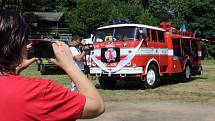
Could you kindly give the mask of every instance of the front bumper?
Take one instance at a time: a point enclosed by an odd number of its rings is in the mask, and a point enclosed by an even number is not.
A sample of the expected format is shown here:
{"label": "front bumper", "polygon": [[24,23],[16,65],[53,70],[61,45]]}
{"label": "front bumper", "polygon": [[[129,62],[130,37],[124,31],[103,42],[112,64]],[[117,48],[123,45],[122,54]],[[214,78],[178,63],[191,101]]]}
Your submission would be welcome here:
{"label": "front bumper", "polygon": [[[110,73],[113,74],[126,74],[124,75],[131,74],[142,74],[143,70],[143,67],[137,67],[133,68],[123,68],[120,70],[116,72]],[[108,72],[106,72],[99,68],[91,67],[90,70],[90,74],[96,74],[94,75],[101,74],[108,74]],[[114,69],[112,68],[107,68],[110,69]]]}
{"label": "front bumper", "polygon": [[50,67],[58,67],[54,64],[50,64],[46,63],[48,64],[42,64],[43,66]]}

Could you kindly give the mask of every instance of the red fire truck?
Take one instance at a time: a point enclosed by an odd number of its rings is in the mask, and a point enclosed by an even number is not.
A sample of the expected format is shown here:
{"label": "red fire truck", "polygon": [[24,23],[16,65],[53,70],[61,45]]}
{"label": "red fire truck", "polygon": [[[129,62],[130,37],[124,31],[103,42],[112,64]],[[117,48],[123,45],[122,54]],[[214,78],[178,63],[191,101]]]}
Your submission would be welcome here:
{"label": "red fire truck", "polygon": [[125,80],[138,79],[143,81],[144,88],[155,88],[159,81],[161,76],[178,75],[184,80],[188,80],[192,74],[201,74],[202,69],[201,62],[202,51],[201,50],[201,38],[195,38],[195,35],[191,32],[185,32],[177,30],[171,26],[171,22],[162,22],[159,27],[145,25],[139,24],[119,24],[109,25],[98,28],[94,40],[94,49],[91,54],[90,58],[90,74],[98,77],[100,85],[104,88],[113,88],[118,80]]}

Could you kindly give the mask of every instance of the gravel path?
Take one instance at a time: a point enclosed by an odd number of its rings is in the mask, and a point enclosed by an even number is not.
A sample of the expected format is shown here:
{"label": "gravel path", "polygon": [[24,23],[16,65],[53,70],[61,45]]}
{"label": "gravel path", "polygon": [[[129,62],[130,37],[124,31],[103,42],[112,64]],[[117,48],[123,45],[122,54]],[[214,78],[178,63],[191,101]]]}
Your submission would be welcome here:
{"label": "gravel path", "polygon": [[[86,120],[89,121],[215,121],[215,105],[203,104],[180,103],[178,102],[137,102],[133,103],[129,102],[110,102],[106,104],[106,112],[98,118],[94,119]],[[77,120],[80,121],[86,121],[84,120]]]}

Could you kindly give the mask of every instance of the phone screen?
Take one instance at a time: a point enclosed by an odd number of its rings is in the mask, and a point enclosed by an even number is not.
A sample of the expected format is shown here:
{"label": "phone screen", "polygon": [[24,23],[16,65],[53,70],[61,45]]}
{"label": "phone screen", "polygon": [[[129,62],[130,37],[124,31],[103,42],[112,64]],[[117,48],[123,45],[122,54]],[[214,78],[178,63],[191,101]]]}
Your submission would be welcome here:
{"label": "phone screen", "polygon": [[33,46],[32,50],[33,49],[34,56],[40,58],[55,58],[55,56],[52,45],[50,41],[42,41],[38,40],[36,41],[32,41]]}

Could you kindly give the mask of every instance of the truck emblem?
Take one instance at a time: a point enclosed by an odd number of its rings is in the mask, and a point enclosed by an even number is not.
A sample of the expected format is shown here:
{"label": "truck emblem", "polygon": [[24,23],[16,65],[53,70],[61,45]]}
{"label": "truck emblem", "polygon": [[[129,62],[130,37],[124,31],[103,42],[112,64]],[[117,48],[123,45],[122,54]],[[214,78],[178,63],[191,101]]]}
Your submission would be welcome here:
{"label": "truck emblem", "polygon": [[107,61],[108,62],[115,61],[117,54],[116,55],[116,50],[113,48],[108,48],[105,52],[105,58]]}

